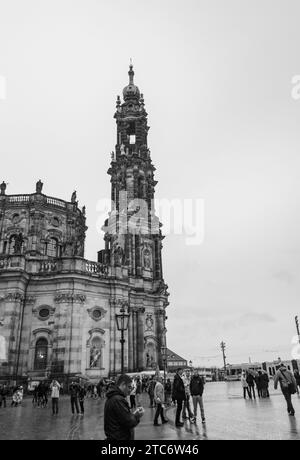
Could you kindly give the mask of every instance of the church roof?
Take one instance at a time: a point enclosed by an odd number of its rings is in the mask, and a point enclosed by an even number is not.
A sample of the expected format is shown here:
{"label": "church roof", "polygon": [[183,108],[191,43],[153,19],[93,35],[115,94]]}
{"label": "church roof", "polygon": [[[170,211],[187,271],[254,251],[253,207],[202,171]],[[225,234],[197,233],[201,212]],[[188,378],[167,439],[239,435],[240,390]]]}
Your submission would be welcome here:
{"label": "church roof", "polygon": [[184,358],[182,358],[182,357],[171,350],[167,348],[167,360],[178,361],[188,361]]}

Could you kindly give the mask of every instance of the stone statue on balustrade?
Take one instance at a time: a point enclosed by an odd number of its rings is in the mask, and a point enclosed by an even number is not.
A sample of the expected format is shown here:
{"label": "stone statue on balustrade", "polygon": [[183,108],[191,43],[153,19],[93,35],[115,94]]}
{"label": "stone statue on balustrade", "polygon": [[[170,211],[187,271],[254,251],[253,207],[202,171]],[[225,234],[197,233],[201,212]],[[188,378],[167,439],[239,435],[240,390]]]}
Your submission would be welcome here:
{"label": "stone statue on balustrade", "polygon": [[3,181],[1,185],[0,186],[0,193],[1,195],[5,195],[6,187],[7,189],[7,184]]}
{"label": "stone statue on balustrade", "polygon": [[36,184],[36,193],[40,194],[42,193],[43,185],[42,181],[40,179]]}
{"label": "stone statue on balustrade", "polygon": [[72,194],[71,199],[71,203],[76,204],[77,194],[77,193],[75,190]]}

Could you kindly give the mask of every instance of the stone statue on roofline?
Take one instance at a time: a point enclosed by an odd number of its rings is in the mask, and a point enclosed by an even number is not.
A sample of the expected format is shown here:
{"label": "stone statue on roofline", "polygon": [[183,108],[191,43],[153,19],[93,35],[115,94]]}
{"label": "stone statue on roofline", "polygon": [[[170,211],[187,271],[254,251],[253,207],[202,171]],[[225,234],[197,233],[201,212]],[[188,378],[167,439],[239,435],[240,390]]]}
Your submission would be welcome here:
{"label": "stone statue on roofline", "polygon": [[41,180],[39,180],[36,184],[36,193],[41,194],[42,192],[43,184]]}
{"label": "stone statue on roofline", "polygon": [[7,184],[3,181],[1,185],[0,186],[0,193],[1,195],[5,195],[6,187],[7,189]]}
{"label": "stone statue on roofline", "polygon": [[71,203],[76,204],[77,194],[77,193],[75,190],[72,194],[71,199]]}

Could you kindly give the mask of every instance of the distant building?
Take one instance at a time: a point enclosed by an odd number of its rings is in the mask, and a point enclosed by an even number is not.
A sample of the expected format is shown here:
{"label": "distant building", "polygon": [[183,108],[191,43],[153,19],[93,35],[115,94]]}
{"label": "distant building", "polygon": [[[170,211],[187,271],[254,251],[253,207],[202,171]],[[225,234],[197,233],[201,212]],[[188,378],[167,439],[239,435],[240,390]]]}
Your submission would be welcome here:
{"label": "distant building", "polygon": [[258,372],[259,370],[263,370],[262,363],[251,363],[231,364],[227,364],[226,369],[226,373],[225,380],[229,381],[240,380],[242,372],[245,371],[253,371]]}
{"label": "distant building", "polygon": [[269,377],[274,377],[276,373],[279,368],[281,363],[283,363],[286,365],[287,369],[293,372],[295,369],[299,370],[300,368],[300,360],[282,360],[278,359],[271,362],[263,362],[262,365],[263,370],[264,370],[268,373]]}
{"label": "distant building", "polygon": [[186,359],[183,358],[174,352],[169,349],[167,349],[167,367],[169,372],[176,371],[176,369],[180,368],[184,368],[188,367],[188,363]]}

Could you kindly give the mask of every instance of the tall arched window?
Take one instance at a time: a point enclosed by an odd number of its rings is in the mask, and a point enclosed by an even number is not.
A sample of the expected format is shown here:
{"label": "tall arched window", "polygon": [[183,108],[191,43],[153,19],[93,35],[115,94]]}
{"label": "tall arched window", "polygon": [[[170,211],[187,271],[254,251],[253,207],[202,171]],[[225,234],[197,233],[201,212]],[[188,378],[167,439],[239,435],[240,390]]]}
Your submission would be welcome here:
{"label": "tall arched window", "polygon": [[50,257],[58,257],[58,242],[56,238],[51,238],[47,244],[46,249],[46,255],[48,255]]}
{"label": "tall arched window", "polygon": [[42,370],[46,369],[47,365],[48,347],[48,342],[46,338],[41,338],[37,340],[35,350],[35,357],[34,368],[37,370]]}

